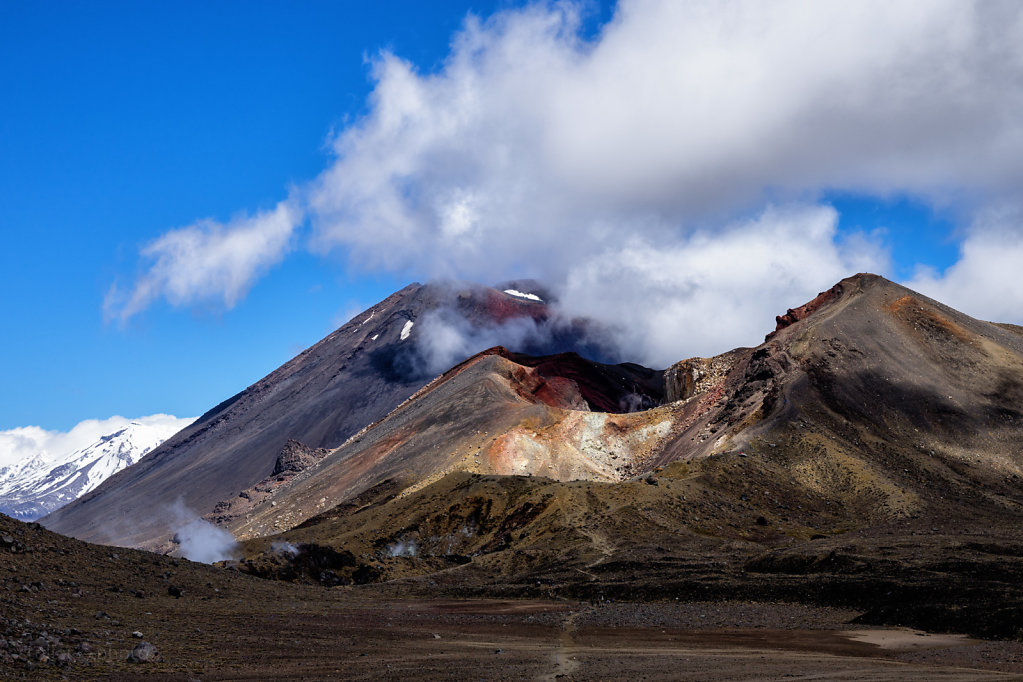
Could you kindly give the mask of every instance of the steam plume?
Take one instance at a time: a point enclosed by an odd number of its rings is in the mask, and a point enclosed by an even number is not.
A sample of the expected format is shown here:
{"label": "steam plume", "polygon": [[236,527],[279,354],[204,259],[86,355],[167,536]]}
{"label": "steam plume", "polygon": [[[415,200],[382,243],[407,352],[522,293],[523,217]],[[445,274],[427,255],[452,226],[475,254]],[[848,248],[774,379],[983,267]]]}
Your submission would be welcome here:
{"label": "steam plume", "polygon": [[212,563],[233,558],[237,548],[237,542],[231,533],[200,518],[180,501],[171,509],[171,517],[176,520],[175,527],[174,542],[179,545],[178,553],[186,559],[203,563]]}

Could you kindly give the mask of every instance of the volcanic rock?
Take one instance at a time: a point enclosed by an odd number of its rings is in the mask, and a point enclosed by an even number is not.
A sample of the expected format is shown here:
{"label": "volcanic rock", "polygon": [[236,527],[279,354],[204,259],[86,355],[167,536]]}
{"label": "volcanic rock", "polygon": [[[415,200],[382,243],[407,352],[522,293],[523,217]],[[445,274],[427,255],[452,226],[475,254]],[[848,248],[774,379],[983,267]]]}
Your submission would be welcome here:
{"label": "volcanic rock", "polygon": [[310,448],[293,439],[289,439],[282,449],[275,463],[272,475],[276,476],[286,472],[295,473],[302,471],[321,459],[330,451],[325,448]]}
{"label": "volcanic rock", "polygon": [[633,364],[604,365],[571,353],[536,357],[513,353],[500,347],[484,351],[444,373],[383,419],[364,430],[312,466],[261,495],[251,494],[251,505],[227,500],[209,520],[223,524],[237,537],[246,538],[284,530],[385,482],[399,495],[407,495],[454,471],[543,476],[565,480],[576,478],[616,481],[636,472],[671,431],[672,423],[661,409],[627,412],[634,404],[653,406],[662,400],[662,373]]}
{"label": "volcanic rock", "polygon": [[143,641],[134,646],[132,650],[128,655],[126,661],[133,663],[149,663],[162,661],[159,652],[153,644]]}
{"label": "volcanic rock", "polygon": [[[661,373],[634,365],[602,365],[571,355],[535,358],[496,348],[477,355],[434,380],[388,416],[364,430],[322,460],[249,505],[216,518],[243,539],[288,529],[387,482],[392,495],[408,495],[454,471],[615,482],[679,461],[693,462],[721,454],[747,459],[759,451],[784,464],[767,476],[779,487],[805,490],[859,519],[886,520],[919,516],[930,505],[974,514],[981,501],[988,509],[1003,508],[1014,495],[1005,483],[1023,473],[1014,444],[1023,434],[1023,337],[999,325],[978,321],[874,275],[860,275],[844,280],[805,305],[786,313],[784,323],[758,348],[738,349],[714,358],[686,360]],[[634,396],[646,409],[627,414],[627,396]],[[747,514],[731,522],[746,527]],[[753,514],[769,521],[774,514]]]}
{"label": "volcanic rock", "polygon": [[[232,580],[257,577],[344,589],[303,588],[310,594],[458,597],[559,599],[559,609],[575,603],[657,602],[677,621],[693,610],[671,604],[771,602],[783,609],[799,603],[849,610],[843,621],[907,625],[988,637],[1019,638],[1023,600],[1023,458],[1023,336],[1016,327],[982,322],[874,275],[857,275],[784,315],[762,345],[710,358],[685,360],[666,374],[634,365],[600,364],[577,355],[527,356],[496,347],[478,354],[427,383],[383,417],[352,433],[341,445],[302,470],[273,473],[283,442],[263,469],[266,487],[243,514],[227,508],[222,523],[243,537],[240,561],[224,563]],[[41,606],[52,595],[13,591],[33,573],[21,565],[51,566],[40,548],[35,554],[2,552],[0,558],[19,562],[7,581],[10,599]],[[121,594],[103,592],[106,584],[143,584],[104,576],[86,589],[104,600],[90,602],[122,617]],[[0,530],[34,548],[55,544],[40,530],[3,523]],[[211,608],[224,604],[205,575],[187,588]],[[139,553],[127,550],[121,563],[78,547],[106,570],[126,571]],[[494,292],[494,311],[536,302]],[[145,587],[158,596],[158,556]],[[633,604],[620,612],[654,613],[652,604]],[[221,499],[237,502],[244,487],[234,486]],[[396,319],[392,336],[400,337],[407,324]],[[182,560],[181,575],[199,570]],[[381,624],[375,600],[371,623]]]}
{"label": "volcanic rock", "polygon": [[290,438],[314,448],[335,448],[367,425],[383,417],[435,376],[424,357],[416,324],[440,316],[469,330],[493,328],[514,319],[528,319],[545,326],[545,332],[519,350],[546,353],[566,350],[593,351],[597,348],[585,342],[585,323],[553,320],[544,302],[514,296],[480,285],[438,284],[412,284],[375,305],[258,382],[215,407],[138,462],[108,479],[98,488],[43,519],[48,528],[83,539],[127,546],[171,548],[173,510],[178,504],[204,515],[217,504],[271,476]]}

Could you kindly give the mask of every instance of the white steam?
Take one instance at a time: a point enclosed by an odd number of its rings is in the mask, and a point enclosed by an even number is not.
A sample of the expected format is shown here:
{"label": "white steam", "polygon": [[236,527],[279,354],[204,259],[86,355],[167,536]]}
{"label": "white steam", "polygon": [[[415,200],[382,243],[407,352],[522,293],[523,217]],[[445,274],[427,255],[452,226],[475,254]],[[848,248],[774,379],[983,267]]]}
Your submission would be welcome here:
{"label": "white steam", "polygon": [[513,350],[520,350],[531,342],[539,342],[547,337],[548,332],[531,318],[512,318],[501,324],[482,327],[471,322],[452,309],[442,308],[425,314],[422,319],[422,330],[417,343],[417,351],[425,364],[425,373],[432,375],[438,374],[476,353],[498,345],[503,345]]}
{"label": "white steam", "polygon": [[299,552],[299,548],[291,542],[285,541],[274,541],[271,545],[271,551],[278,555],[290,558],[297,556]]}
{"label": "white steam", "polygon": [[179,545],[177,553],[181,556],[192,561],[208,563],[230,559],[235,556],[238,544],[233,535],[228,531],[218,527],[200,518],[180,501],[171,509],[170,515],[175,521],[174,542]]}
{"label": "white steam", "polygon": [[410,539],[408,540],[400,540],[386,547],[384,551],[385,555],[392,558],[397,557],[416,557],[419,551],[416,542]]}

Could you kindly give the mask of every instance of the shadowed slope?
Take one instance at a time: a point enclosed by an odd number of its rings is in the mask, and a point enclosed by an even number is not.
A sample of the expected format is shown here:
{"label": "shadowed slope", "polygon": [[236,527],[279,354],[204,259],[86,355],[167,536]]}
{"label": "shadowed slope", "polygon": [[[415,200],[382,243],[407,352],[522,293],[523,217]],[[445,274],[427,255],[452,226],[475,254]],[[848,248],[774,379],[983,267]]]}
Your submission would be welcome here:
{"label": "shadowed slope", "polygon": [[[432,584],[401,581],[339,590],[258,579],[242,573],[141,552],[87,544],[0,516],[0,679],[64,680],[118,679],[375,680],[384,675],[421,680],[475,679],[498,664],[503,678],[550,679],[573,667],[572,677],[590,679],[778,679],[797,669],[806,676],[829,679],[942,680],[1018,679],[1021,644],[913,634],[912,648],[884,650],[858,639],[863,635],[905,637],[906,631],[843,632],[857,611],[784,603],[676,602],[678,575],[664,586],[668,601],[592,606],[574,600],[465,599],[481,589],[451,586],[448,581],[458,570],[437,574]],[[157,648],[160,657],[145,663],[128,662],[125,657],[144,640]],[[555,593],[561,587],[542,574],[528,584],[537,593]],[[652,561],[643,574],[664,578],[667,560]],[[446,596],[418,599],[400,595],[426,591]],[[919,646],[938,647],[921,665]],[[505,486],[510,496],[524,497],[513,486]],[[703,562],[711,575],[718,562]],[[756,587],[764,584],[764,577],[753,575]],[[324,551],[317,560],[335,560]],[[588,571],[600,576],[599,564]],[[509,585],[506,592],[526,587]]]}

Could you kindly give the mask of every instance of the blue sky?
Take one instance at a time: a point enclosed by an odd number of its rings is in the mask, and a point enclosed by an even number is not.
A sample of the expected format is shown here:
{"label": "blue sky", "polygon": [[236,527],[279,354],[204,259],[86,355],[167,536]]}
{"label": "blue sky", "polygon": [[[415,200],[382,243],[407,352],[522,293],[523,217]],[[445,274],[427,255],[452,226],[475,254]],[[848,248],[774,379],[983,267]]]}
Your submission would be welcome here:
{"label": "blue sky", "polygon": [[244,387],[332,330],[351,309],[376,302],[407,282],[392,275],[350,277],[336,263],[309,256],[288,261],[241,306],[231,311],[154,309],[125,328],[103,321],[102,301],[113,280],[133,273],[139,247],[168,229],[205,217],[226,219],[239,210],[269,205],[280,199],[288,184],[312,179],[325,165],[325,139],[332,128],[361,113],[370,85],[365,57],[390,48],[430,68],[445,56],[449,40],[468,12],[491,13],[500,2],[449,2],[441,13],[426,3],[246,2],[105,3],[0,2],[0,84],[7,104],[0,108],[0,213],[5,247],[0,254],[3,290],[0,365],[9,398],[0,410],[0,429],[33,424],[65,430],[86,417],[164,413],[193,416]]}
{"label": "blue sky", "polygon": [[[7,397],[0,405],[0,430],[30,425],[65,431],[84,419],[164,413],[193,417],[265,375],[356,313],[415,279],[452,276],[485,281],[530,274],[555,283],[570,312],[623,320],[639,360],[654,364],[757,342],[774,316],[858,269],[872,269],[982,317],[1019,321],[1023,292],[1013,276],[1021,260],[1017,197],[1023,148],[1015,114],[1022,99],[1011,56],[1020,57],[1019,22],[994,21],[971,3],[922,3],[923,11],[869,2],[851,8],[752,3],[696,14],[689,3],[308,2],[40,3],[2,1],[0,9],[0,218],[5,248],[0,251],[0,369]],[[187,235],[203,250],[229,234],[254,245],[250,261],[200,263],[169,246],[144,251],[171,235]],[[257,245],[279,201],[294,207],[275,248]],[[709,331],[691,323],[709,310],[721,317]],[[989,51],[1000,54],[1004,70],[985,62]]]}

